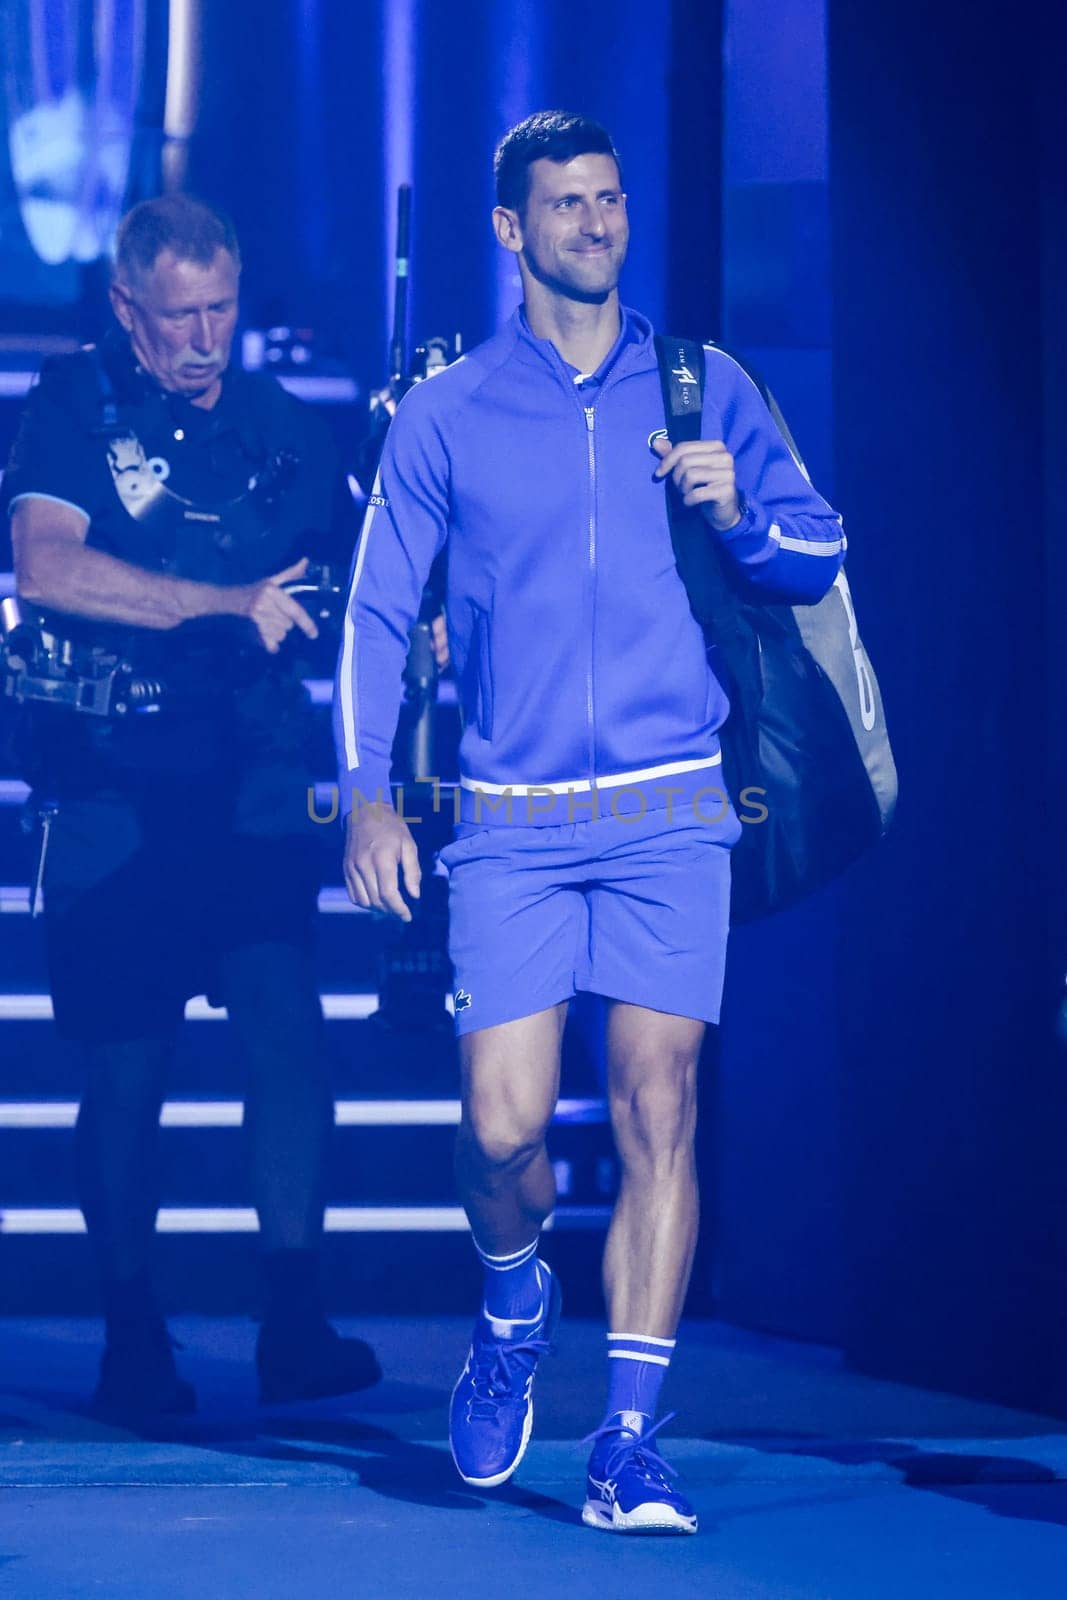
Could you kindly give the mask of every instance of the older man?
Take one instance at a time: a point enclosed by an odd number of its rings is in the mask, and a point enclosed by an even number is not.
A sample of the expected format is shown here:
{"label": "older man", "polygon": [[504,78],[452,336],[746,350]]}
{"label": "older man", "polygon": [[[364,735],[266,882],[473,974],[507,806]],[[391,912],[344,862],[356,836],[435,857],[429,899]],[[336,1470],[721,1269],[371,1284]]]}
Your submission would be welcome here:
{"label": "older man", "polygon": [[115,651],[170,690],[156,712],[112,721],[59,712],[33,718],[28,745],[33,783],[57,803],[44,881],[50,980],[58,1028],[81,1045],[89,1068],[76,1143],[82,1205],[102,1274],[107,1340],[96,1399],[107,1411],[133,1416],[193,1409],[193,1390],[180,1377],[148,1277],[159,1171],[157,1130],[172,1048],[188,997],[204,990],[226,1006],[247,1066],[246,1125],[267,1277],[257,1356],[263,1398],[280,1401],[360,1388],[380,1375],[369,1347],[340,1339],[324,1318],[317,1281],[332,1103],[312,960],[312,922],[319,883],[315,842],[307,811],[309,708],[290,634],[315,638],[317,624],[283,585],[304,573],[307,557],[347,562],[354,536],[352,504],[324,425],[266,375],[248,375],[229,365],[238,308],[240,253],[227,219],[186,196],[169,196],[139,204],[119,226],[111,301],[119,326],[97,347],[48,363],[30,399],[6,479],[19,596],[58,632]]}

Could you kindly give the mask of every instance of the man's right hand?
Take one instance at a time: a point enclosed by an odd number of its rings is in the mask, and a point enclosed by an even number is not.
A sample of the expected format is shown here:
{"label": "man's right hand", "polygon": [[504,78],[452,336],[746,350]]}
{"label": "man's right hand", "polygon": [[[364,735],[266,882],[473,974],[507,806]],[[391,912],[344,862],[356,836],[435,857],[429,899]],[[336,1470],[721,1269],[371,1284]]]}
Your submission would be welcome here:
{"label": "man's right hand", "polygon": [[286,636],[295,625],[311,640],[319,637],[316,624],[300,604],[283,590],[283,584],[297,580],[305,573],[308,563],[306,558],[280,572],[254,584],[238,586],[226,592],[234,614],[246,616],[256,625],[262,645],[270,653],[277,653]]}
{"label": "man's right hand", "polygon": [[354,809],[347,819],[344,876],[349,895],[355,905],[391,913],[405,922],[412,921],[412,914],[401,893],[400,876],[402,871],[404,888],[411,899],[420,898],[421,873],[415,841],[408,826],[393,809],[379,802]]}

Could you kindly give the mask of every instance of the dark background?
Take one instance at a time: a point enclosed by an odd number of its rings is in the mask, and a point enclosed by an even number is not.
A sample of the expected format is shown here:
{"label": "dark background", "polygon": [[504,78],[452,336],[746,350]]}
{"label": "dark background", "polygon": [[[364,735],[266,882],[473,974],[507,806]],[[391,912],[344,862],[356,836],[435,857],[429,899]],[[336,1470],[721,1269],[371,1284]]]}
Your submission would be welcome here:
{"label": "dark background", "polygon": [[[245,321],[310,324],[320,353],[368,388],[385,377],[393,180],[416,186],[412,334],[482,338],[515,303],[514,283],[489,238],[491,145],[509,123],[543,104],[579,108],[610,126],[623,156],[634,237],[624,296],[674,332],[719,336],[755,360],[776,390],[817,482],[845,515],[850,576],[864,637],[879,674],[900,772],[900,813],[885,847],[811,904],[736,938],[721,1059],[706,1096],[707,1196],[713,1223],[699,1270],[726,1318],[840,1346],[855,1366],[916,1381],[1065,1409],[1067,1051],[1053,1037],[1067,943],[1064,842],[1064,601],[1065,133],[1056,67],[1062,41],[1031,4],[850,0],[678,0],[659,6],[565,0],[206,0],[202,113],[190,152],[189,187],[233,213],[245,249]],[[83,331],[100,309],[100,271],[33,267],[3,179],[4,328]],[[154,142],[146,122],[129,198],[150,190]]]}

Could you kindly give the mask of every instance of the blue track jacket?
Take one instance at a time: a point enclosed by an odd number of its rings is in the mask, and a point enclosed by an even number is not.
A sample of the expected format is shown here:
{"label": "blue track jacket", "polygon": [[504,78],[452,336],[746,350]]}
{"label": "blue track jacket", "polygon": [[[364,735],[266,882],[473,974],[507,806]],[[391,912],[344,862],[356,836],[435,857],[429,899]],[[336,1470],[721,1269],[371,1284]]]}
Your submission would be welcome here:
{"label": "blue track jacket", "polygon": [[[362,799],[386,798],[408,640],[432,560],[448,542],[447,611],[451,654],[466,722],[460,747],[461,816],[487,825],[575,822],[611,809],[617,815],[675,805],[722,780],[718,731],[729,711],[674,561],[664,482],[655,480],[650,437],[664,429],[664,410],[651,326],[626,309],[620,339],[595,375],[581,379],[549,341],[534,337],[520,308],[501,332],[404,396],[390,427],[356,555],[336,685],[334,717],[343,813]],[[746,511],[739,525],[725,533],[707,530],[768,599],[815,603],[831,587],[845,551],[840,518],[806,481],[744,369],[723,352],[708,347],[702,437],[722,440],[733,456]]]}

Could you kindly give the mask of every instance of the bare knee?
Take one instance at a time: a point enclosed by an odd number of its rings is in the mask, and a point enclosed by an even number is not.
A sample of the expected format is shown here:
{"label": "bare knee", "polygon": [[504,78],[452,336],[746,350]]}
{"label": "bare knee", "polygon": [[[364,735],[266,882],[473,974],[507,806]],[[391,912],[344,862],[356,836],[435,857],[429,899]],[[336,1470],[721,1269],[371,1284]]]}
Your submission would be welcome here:
{"label": "bare knee", "polygon": [[472,1102],[466,1106],[458,1134],[457,1159],[465,1165],[475,1167],[489,1174],[512,1174],[523,1170],[536,1156],[544,1145],[547,1123],[522,1113],[517,1108],[498,1101],[491,1103]]}
{"label": "bare knee", "polygon": [[558,1092],[560,1043],[566,1007],[558,1006],[534,1015],[468,1035],[460,1042],[463,1073],[463,1113],[457,1141],[457,1163],[465,1177],[479,1183],[496,1174],[506,1177],[520,1173],[543,1151],[546,1130],[551,1120]]}

